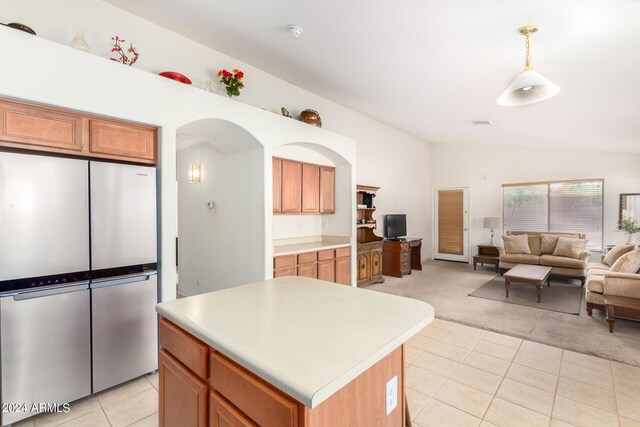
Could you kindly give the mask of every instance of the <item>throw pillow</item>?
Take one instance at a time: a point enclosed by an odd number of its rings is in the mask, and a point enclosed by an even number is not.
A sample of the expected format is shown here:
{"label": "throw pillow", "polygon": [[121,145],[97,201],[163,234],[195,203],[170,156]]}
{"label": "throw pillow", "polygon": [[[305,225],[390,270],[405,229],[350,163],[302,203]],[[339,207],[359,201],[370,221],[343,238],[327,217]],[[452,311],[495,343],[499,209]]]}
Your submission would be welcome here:
{"label": "throw pillow", "polygon": [[567,258],[579,259],[588,241],[587,239],[578,239],[566,237],[559,237],[557,241],[557,245],[553,252],[553,256],[569,257]]}
{"label": "throw pillow", "polygon": [[553,254],[556,247],[559,236],[555,235],[547,234],[541,234],[541,238],[542,254]]}
{"label": "throw pillow", "polygon": [[525,234],[521,235],[503,236],[503,240],[505,248],[505,252],[508,254],[531,254],[528,242],[528,236]]}
{"label": "throw pillow", "polygon": [[611,267],[620,257],[629,252],[633,250],[635,246],[626,244],[616,244],[612,249],[608,251],[603,260],[603,263]]}
{"label": "throw pillow", "polygon": [[528,242],[531,254],[539,256],[543,254],[542,253],[541,239],[540,235],[528,235]]}
{"label": "throw pillow", "polygon": [[618,259],[613,265],[610,270],[611,272],[630,273],[637,273],[640,269],[640,250],[635,250],[625,254]]}

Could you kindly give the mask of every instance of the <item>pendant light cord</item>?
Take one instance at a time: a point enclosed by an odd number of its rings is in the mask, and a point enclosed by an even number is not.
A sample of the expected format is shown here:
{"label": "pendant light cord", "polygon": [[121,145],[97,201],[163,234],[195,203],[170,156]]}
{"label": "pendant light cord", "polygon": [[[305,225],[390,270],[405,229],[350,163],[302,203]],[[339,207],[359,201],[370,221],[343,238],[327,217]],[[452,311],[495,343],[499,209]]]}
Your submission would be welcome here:
{"label": "pendant light cord", "polygon": [[525,67],[525,71],[527,71],[531,70],[530,48],[530,34],[528,31],[525,35],[526,41],[526,50]]}

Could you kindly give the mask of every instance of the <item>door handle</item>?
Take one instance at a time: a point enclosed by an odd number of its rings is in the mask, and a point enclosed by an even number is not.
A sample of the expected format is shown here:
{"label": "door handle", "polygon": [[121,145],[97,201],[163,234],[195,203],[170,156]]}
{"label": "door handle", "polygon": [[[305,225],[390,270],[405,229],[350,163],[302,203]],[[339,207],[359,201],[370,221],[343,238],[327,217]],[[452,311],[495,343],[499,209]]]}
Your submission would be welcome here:
{"label": "door handle", "polygon": [[139,274],[133,275],[126,277],[117,278],[112,280],[106,280],[98,282],[93,283],[90,285],[91,289],[96,289],[114,286],[126,284],[135,282],[139,282],[146,281],[150,279],[150,273],[145,273],[143,274]]}
{"label": "door handle", "polygon": [[34,299],[44,297],[81,291],[85,290],[89,288],[89,281],[82,281],[73,283],[68,286],[59,286],[42,290],[30,291],[17,293],[13,295],[14,301],[18,301]]}

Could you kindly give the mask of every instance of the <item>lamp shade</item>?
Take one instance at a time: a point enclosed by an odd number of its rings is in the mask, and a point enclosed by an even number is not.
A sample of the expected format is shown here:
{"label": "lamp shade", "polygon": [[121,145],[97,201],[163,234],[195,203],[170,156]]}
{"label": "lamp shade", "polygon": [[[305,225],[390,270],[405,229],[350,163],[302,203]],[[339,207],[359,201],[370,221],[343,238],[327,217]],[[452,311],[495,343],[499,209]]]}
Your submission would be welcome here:
{"label": "lamp shade", "polygon": [[500,227],[500,218],[498,217],[484,217],[483,222],[483,228],[490,228],[494,229]]}
{"label": "lamp shade", "polygon": [[560,89],[559,87],[532,69],[524,71],[517,76],[508,87],[500,96],[497,100],[497,103],[502,106],[517,106],[535,103],[548,99],[559,93]]}

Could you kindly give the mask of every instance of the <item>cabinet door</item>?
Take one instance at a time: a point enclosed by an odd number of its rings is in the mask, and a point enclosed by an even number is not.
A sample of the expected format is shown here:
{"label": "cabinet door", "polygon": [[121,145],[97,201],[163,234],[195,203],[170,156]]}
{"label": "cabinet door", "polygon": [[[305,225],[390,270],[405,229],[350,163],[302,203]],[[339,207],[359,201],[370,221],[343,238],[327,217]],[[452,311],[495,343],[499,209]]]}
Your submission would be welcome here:
{"label": "cabinet door", "polygon": [[257,427],[257,424],[254,423],[243,414],[223,397],[213,390],[210,395],[209,404],[209,427]]}
{"label": "cabinet door", "polygon": [[378,249],[379,250],[372,250],[371,253],[371,277],[373,277],[378,276],[382,274],[382,250]]}
{"label": "cabinet door", "polygon": [[297,276],[307,277],[317,279],[318,277],[318,264],[316,263],[311,263],[309,264],[299,265],[297,268]]}
{"label": "cabinet door", "polygon": [[327,214],[331,214],[335,213],[335,168],[331,167],[320,167],[320,213]]}
{"label": "cabinet door", "polygon": [[350,257],[339,258],[335,259],[335,282],[340,284],[349,285],[350,283]]}
{"label": "cabinet door", "polygon": [[296,266],[291,266],[293,267],[289,267],[277,269],[274,270],[274,278],[289,276],[296,276]]}
{"label": "cabinet door", "polygon": [[328,260],[320,261],[318,263],[318,279],[333,282],[335,281],[335,263],[333,259]]}
{"label": "cabinet door", "polygon": [[273,213],[282,213],[282,160],[277,158],[272,158],[273,192]]}
{"label": "cabinet door", "polygon": [[302,210],[302,163],[283,159],[282,162],[282,213],[300,213]]}
{"label": "cabinet door", "polygon": [[83,149],[82,130],[82,117],[78,115],[34,106],[0,102],[0,145],[16,147],[22,145],[35,146],[46,151],[79,153]]}
{"label": "cabinet door", "polygon": [[371,252],[371,251],[358,253],[358,281],[368,280],[371,276],[370,265],[370,256]]}
{"label": "cabinet door", "polygon": [[91,153],[116,159],[156,164],[156,128],[92,119],[90,122],[90,138],[89,149]]}
{"label": "cabinet door", "polygon": [[319,166],[303,163],[302,168],[302,212],[307,213],[320,213],[320,203],[319,194],[320,180],[319,182],[320,171]]}
{"label": "cabinet door", "polygon": [[171,427],[171,426],[202,427],[206,426],[207,414],[207,384],[187,369],[170,355],[166,350],[162,349],[159,354],[159,373],[160,387],[159,418],[160,426]]}

